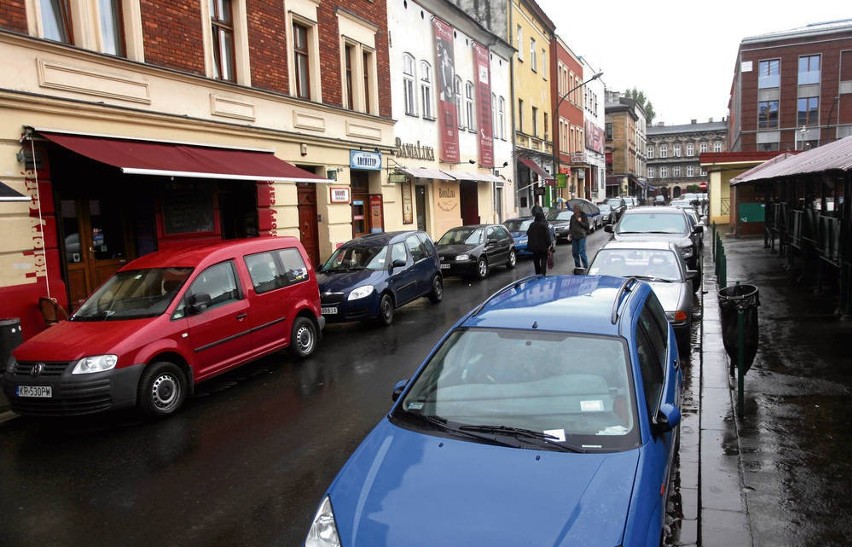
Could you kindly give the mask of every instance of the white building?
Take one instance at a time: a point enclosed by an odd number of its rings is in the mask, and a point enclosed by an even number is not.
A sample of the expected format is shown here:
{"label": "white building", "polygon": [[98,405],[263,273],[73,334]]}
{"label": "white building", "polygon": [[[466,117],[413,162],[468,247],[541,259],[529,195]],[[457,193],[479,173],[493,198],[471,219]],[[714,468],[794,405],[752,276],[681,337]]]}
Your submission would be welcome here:
{"label": "white building", "polygon": [[[606,200],[605,114],[605,85],[600,77],[587,83],[584,87],[584,116],[586,147],[586,161],[591,165],[590,200],[597,202]],[[584,79],[588,80],[592,75],[597,74],[599,70],[591,66],[584,57],[579,57],[583,67]]]}

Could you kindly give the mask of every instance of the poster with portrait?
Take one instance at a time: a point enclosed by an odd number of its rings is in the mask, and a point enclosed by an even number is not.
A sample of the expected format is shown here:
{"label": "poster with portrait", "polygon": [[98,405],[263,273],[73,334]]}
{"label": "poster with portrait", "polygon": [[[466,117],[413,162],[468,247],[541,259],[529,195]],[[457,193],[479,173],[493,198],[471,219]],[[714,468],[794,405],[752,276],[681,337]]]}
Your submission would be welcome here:
{"label": "poster with portrait", "polygon": [[490,80],[490,60],[489,49],[478,43],[474,43],[473,53],[476,76],[477,113],[478,117],[477,123],[478,133],[480,165],[491,169],[494,165],[493,154],[493,141],[492,112]]}
{"label": "poster with portrait", "polygon": [[438,112],[440,136],[440,160],[449,163],[458,163],[460,158],[459,151],[458,116],[454,95],[455,68],[454,63],[454,30],[451,26],[437,18],[433,18],[433,25],[435,32],[435,38],[438,68]]}

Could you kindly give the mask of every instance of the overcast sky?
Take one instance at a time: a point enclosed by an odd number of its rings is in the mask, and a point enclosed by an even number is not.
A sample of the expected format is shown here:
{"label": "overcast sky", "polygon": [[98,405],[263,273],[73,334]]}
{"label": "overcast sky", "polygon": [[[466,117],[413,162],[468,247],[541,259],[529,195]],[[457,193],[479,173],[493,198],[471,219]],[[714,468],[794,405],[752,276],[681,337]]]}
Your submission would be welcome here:
{"label": "overcast sky", "polygon": [[852,9],[847,0],[807,0],[800,2],[785,0],[715,0],[693,3],[658,0],[635,2],[620,0],[573,2],[566,0],[536,0],[556,25],[557,33],[577,55],[584,57],[592,67],[604,72],[603,79],[608,89],[623,91],[634,87],[644,92],[652,104],[656,114],[654,121],[674,125],[688,123],[693,119],[703,122],[725,118],[739,44],[746,37],[801,27],[813,23],[852,18]]}

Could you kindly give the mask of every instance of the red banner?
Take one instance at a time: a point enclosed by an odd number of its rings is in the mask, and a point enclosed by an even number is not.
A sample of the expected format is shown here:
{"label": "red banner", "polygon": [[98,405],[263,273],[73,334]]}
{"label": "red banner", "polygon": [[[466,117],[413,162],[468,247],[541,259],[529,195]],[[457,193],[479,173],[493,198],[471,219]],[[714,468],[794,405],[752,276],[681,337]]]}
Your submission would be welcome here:
{"label": "red banner", "polygon": [[477,77],[476,86],[478,113],[479,152],[480,166],[490,168],[494,167],[493,146],[492,107],[491,100],[490,77],[490,62],[488,49],[478,43],[474,43],[474,64]]}
{"label": "red banner", "polygon": [[454,89],[455,71],[454,65],[453,34],[453,28],[437,18],[433,19],[439,76],[439,86],[438,117],[440,133],[440,160],[449,163],[456,163],[460,162],[458,124],[458,113],[456,109]]}

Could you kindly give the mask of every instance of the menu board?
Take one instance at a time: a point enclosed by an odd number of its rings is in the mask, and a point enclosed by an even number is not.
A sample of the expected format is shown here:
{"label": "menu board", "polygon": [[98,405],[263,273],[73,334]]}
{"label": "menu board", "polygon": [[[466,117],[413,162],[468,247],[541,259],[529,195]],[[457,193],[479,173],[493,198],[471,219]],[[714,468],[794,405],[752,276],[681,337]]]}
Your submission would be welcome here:
{"label": "menu board", "polygon": [[212,185],[200,182],[174,181],[166,185],[166,189],[162,201],[164,234],[175,234],[209,232],[213,232],[215,228]]}

